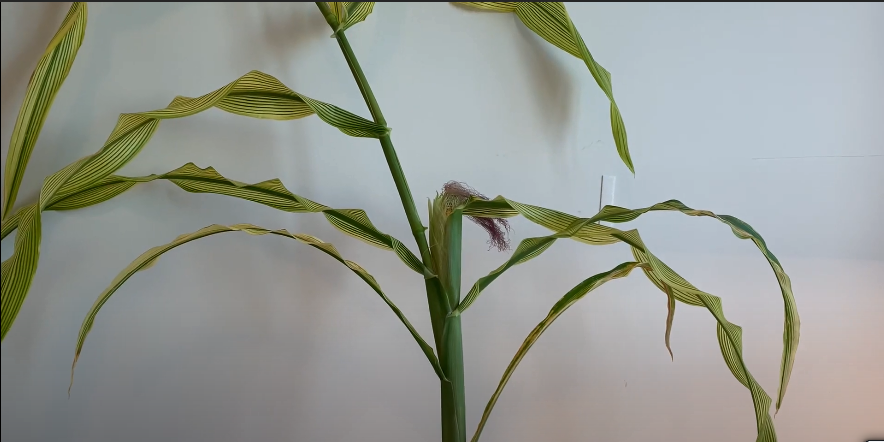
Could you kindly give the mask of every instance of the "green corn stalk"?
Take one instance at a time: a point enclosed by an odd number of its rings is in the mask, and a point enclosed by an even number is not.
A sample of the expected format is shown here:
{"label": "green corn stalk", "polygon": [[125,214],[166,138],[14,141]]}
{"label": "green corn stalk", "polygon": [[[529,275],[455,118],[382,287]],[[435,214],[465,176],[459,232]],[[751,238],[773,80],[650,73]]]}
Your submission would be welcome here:
{"label": "green corn stalk", "polygon": [[[318,8],[329,25],[369,109],[371,120],[293,91],[273,77],[255,70],[219,89],[197,98],[176,97],[165,109],[122,115],[104,146],[95,154],[82,158],[45,179],[38,200],[14,210],[14,204],[24,171],[53,99],[71,67],[86,30],[86,3],[74,4],[34,71],[13,132],[4,178],[1,238],[17,230],[13,255],[2,263],[2,338],[6,336],[22,306],[35,273],[39,257],[42,212],[80,209],[109,200],[138,184],[158,180],[168,180],[187,192],[219,194],[248,200],[287,212],[321,214],[337,229],[364,242],[396,254],[406,266],[424,278],[434,345],[427,342],[383,291],[375,278],[363,267],[342,257],[334,246],[313,236],[245,224],[208,226],[145,252],[122,271],[97,299],[80,328],[71,375],[99,310],[132,275],[153,265],[161,255],[186,243],[221,233],[242,232],[254,235],[273,235],[295,240],[324,252],[354,272],[380,296],[415,339],[440,381],[442,442],[467,442],[461,316],[489,285],[510,268],[539,256],[560,239],[569,239],[592,245],[607,245],[622,242],[630,245],[634,259],[585,279],[564,295],[526,338],[502,376],[470,441],[477,442],[501,393],[521,360],[542,334],[567,309],[597,287],[639,269],[666,295],[668,307],[664,340],[668,350],[676,302],[706,308],[715,319],[722,356],[735,378],[750,391],[756,416],[757,442],[771,442],[777,439],[769,412],[772,400],[751,375],[742,356],[741,328],[725,319],[720,298],[696,288],[649,251],[636,230],[620,230],[597,222],[624,223],[652,211],[675,211],[688,215],[714,218],[728,226],[737,238],[751,240],[769,263],[779,283],[785,306],[782,356],[776,408],[781,408],[798,346],[800,323],[788,275],[762,238],[751,226],[735,217],[693,209],[674,199],[637,210],[608,206],[592,217],[583,218],[501,197],[490,199],[461,183],[449,182],[429,205],[429,228],[423,226],[392,142],[385,118],[344,32],[365,19],[375,9],[372,2],[316,2]],[[186,117],[214,107],[253,119],[292,120],[314,115],[349,136],[375,138],[379,140],[419,252],[416,256],[404,243],[376,228],[362,209],[335,209],[290,192],[278,179],[249,184],[226,178],[211,167],[202,168],[190,163],[167,173],[131,178],[113,174],[139,153],[164,119]],[[462,4],[480,10],[514,14],[539,37],[582,60],[610,102],[612,133],[618,153],[626,166],[634,172],[622,116],[614,100],[610,74],[593,58],[562,3],[476,3]],[[463,217],[473,220],[491,234],[491,244],[506,249],[507,218],[521,216],[554,232],[549,235],[522,240],[504,264],[474,283],[465,296],[461,296],[461,256]]]}

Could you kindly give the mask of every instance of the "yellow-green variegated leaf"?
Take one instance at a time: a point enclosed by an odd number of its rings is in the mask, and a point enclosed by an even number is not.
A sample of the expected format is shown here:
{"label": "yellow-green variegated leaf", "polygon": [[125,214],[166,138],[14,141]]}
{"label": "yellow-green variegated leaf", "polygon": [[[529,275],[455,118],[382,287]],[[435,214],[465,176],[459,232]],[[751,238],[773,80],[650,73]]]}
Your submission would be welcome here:
{"label": "yellow-green variegated leaf", "polygon": [[74,2],[56,34],[47,47],[32,75],[12,133],[3,179],[3,195],[4,207],[2,215],[4,219],[11,214],[26,167],[54,99],[67,76],[75,59],[84,37],[87,21],[87,7],[85,2]]}
{"label": "yellow-green variegated leaf", "polygon": [[527,27],[548,42],[570,54],[583,60],[598,85],[610,101],[610,113],[612,132],[618,154],[626,166],[634,173],[634,167],[629,153],[626,130],[621,113],[614,99],[610,73],[599,64],[590,53],[583,40],[570,18],[563,3],[559,2],[505,2],[501,3],[485,2],[457,2],[479,9],[497,12],[514,12]]}
{"label": "yellow-green variegated leaf", "polygon": [[[789,277],[776,257],[769,249],[765,241],[757,231],[744,221],[730,215],[718,215],[709,211],[693,209],[676,200],[671,200],[640,209],[627,209],[614,206],[606,206],[596,215],[587,220],[571,239],[594,245],[612,244],[621,241],[615,235],[619,230],[598,224],[597,221],[619,223],[631,221],[645,213],[653,211],[677,211],[690,216],[704,216],[714,218],[728,225],[737,238],[752,240],[764,256],[773,270],[779,284],[784,303],[784,327],[783,338],[784,346],[781,364],[777,411],[782,404],[794,363],[800,336],[800,321]],[[584,219],[572,215],[545,208],[523,204],[498,196],[492,200],[472,199],[464,208],[464,214],[475,217],[502,218],[512,217],[521,214],[531,221],[555,232],[561,232]],[[672,294],[676,300],[692,305],[701,305],[700,300],[686,293],[682,293],[676,290]]]}
{"label": "yellow-green variegated leaf", "polygon": [[365,20],[371,13],[375,4],[374,2],[329,2],[330,8],[337,19],[339,24],[335,32],[341,32],[360,22]]}
{"label": "yellow-green variegated leaf", "polygon": [[[418,258],[403,244],[395,238],[378,230],[371,222],[363,210],[355,209],[334,209],[290,192],[279,179],[273,179],[253,184],[249,184],[229,179],[223,176],[212,167],[200,168],[192,163],[187,164],[167,173],[140,177],[110,176],[101,181],[74,193],[58,196],[50,202],[45,210],[69,210],[82,208],[106,201],[124,192],[136,184],[159,180],[168,180],[187,192],[219,194],[253,201],[283,211],[295,213],[322,213],[332,225],[351,236],[383,249],[393,251],[410,268],[416,272],[425,275],[429,273]],[[10,218],[11,222],[17,222],[23,209]]]}
{"label": "yellow-green variegated leaf", "polygon": [[597,274],[579,283],[561,298],[553,307],[548,314],[531,332],[521,345],[516,354],[504,372],[499,384],[485,408],[479,424],[471,442],[477,442],[486,424],[491,412],[499,397],[517,367],[527,353],[541,335],[561,314],[591,291],[611,280],[628,276],[634,268],[643,264],[636,262],[627,262],[621,264],[609,271]]}
{"label": "yellow-green variegated leaf", "polygon": [[648,251],[636,230],[615,234],[632,247],[633,254],[637,261],[645,265],[645,273],[651,281],[669,295],[678,293],[684,298],[697,301],[697,305],[705,307],[715,317],[717,324],[717,335],[724,360],[735,378],[750,391],[756,416],[757,434],[756,442],[776,442],[777,438],[772,419],[769,413],[771,398],[749,372],[742,355],[742,331],[740,327],[728,321],[724,315],[720,298],[697,289]]}
{"label": "yellow-green variegated leaf", "polygon": [[669,335],[673,318],[675,300],[694,306],[704,306],[712,312],[722,329],[722,351],[728,365],[741,382],[751,390],[758,424],[758,441],[773,441],[775,437],[768,410],[771,400],[746,370],[741,358],[741,343],[736,326],[726,321],[720,310],[720,299],[700,291],[649,252],[634,230],[627,232],[598,224],[597,221],[620,222],[630,221],[649,211],[674,210],[693,216],[706,216],[713,217],[729,225],[736,236],[742,239],[751,239],[767,258],[777,277],[784,298],[785,312],[784,349],[781,370],[778,406],[781,402],[791,373],[798,341],[800,323],[791,289],[790,281],[776,257],[771,253],[763,239],[751,226],[732,216],[716,215],[712,212],[692,209],[677,201],[672,200],[642,209],[632,210],[608,206],[592,218],[580,218],[561,212],[520,203],[501,197],[491,200],[473,199],[464,206],[463,213],[470,216],[494,218],[520,215],[557,233],[546,237],[525,239],[506,263],[487,276],[479,280],[453,313],[458,314],[468,307],[488,284],[510,267],[537,256],[548,248],[555,239],[567,237],[589,244],[602,245],[624,241],[631,245],[637,260],[647,265],[645,271],[650,280],[667,294],[669,311],[667,316],[666,343],[669,350]]}
{"label": "yellow-green variegated leaf", "polygon": [[296,240],[320,250],[346,266],[370,286],[378,294],[405,326],[419,345],[441,380],[447,381],[433,349],[420,335],[400,310],[385,294],[373,276],[362,267],[354,262],[344,259],[333,245],[310,235],[289,233],[285,230],[272,230],[249,224],[239,224],[229,226],[211,225],[192,233],[179,236],[170,243],[152,248],[141,255],[116,276],[108,288],[99,296],[86,316],[79,332],[75,356],[72,366],[71,383],[73,382],[73,372],[87,336],[91,330],[96,316],[102,307],[125,282],[137,272],[153,266],[161,255],[179,246],[198,239],[221,233],[242,231],[254,235],[276,235]]}
{"label": "yellow-green variegated leaf", "polygon": [[39,256],[39,250],[41,231],[41,220],[38,214],[32,213],[38,211],[36,205],[31,205],[20,211],[20,223],[21,231],[16,235],[15,244],[16,253],[1,264],[0,271],[0,289],[2,293],[0,300],[0,322],[3,326],[0,332],[4,338],[19,311],[33,279],[32,269],[36,269]]}
{"label": "yellow-green variegated leaf", "polygon": [[3,239],[16,229],[18,228],[19,222],[22,216],[24,208],[22,208],[13,215],[0,221],[0,239]]}
{"label": "yellow-green variegated leaf", "polygon": [[389,133],[388,129],[371,121],[332,105],[315,100],[291,90],[274,77],[258,71],[252,71],[220,89],[197,98],[176,97],[167,108],[134,114],[123,114],[104,146],[67,180],[57,193],[65,194],[103,179],[133,158],[147,142],[156,130],[161,120],[188,117],[214,107],[235,114],[261,119],[288,120],[302,118],[315,114],[325,122],[351,136],[376,138]]}
{"label": "yellow-green variegated leaf", "polygon": [[774,272],[779,284],[785,307],[783,340],[784,346],[781,363],[779,391],[776,406],[777,411],[781,406],[788,384],[794,363],[800,336],[800,319],[792,290],[790,278],[786,273],[777,257],[770,251],[765,241],[759,233],[747,223],[733,216],[727,215],[718,215],[710,211],[693,209],[676,200],[670,200],[644,208],[632,210],[614,206],[607,206],[590,220],[618,223],[630,221],[645,213],[652,211],[677,211],[690,216],[702,216],[717,219],[730,227],[735,236],[741,239],[748,239],[752,241],[765,257]]}
{"label": "yellow-green variegated leaf", "polygon": [[571,238],[582,228],[589,222],[585,219],[578,219],[571,225],[561,231],[549,236],[528,238],[520,242],[518,246],[509,259],[502,265],[484,277],[480,278],[472,287],[466,296],[452,312],[450,316],[456,316],[460,314],[472,304],[483,290],[504,272],[514,266],[525,262],[538,256],[549,248],[557,239],[564,238]]}
{"label": "yellow-green variegated leaf", "polygon": [[[214,107],[236,114],[256,118],[279,120],[288,120],[306,117],[315,114],[325,122],[351,136],[376,138],[389,133],[388,128],[329,104],[318,101],[292,91],[272,76],[257,71],[253,71],[217,90],[197,98],[177,97],[164,109],[132,114],[123,114],[103,147],[96,153],[78,160],[45,179],[41,189],[38,210],[26,212],[31,217],[39,217],[49,204],[59,198],[77,193],[105,179],[137,155],[157,129],[161,120],[186,117]],[[15,282],[3,284],[2,300],[4,308],[9,308],[9,314],[3,313],[2,333],[4,338],[21,306],[36,270],[36,259],[32,257],[14,258],[21,253],[38,253],[40,234],[19,232],[32,241],[26,244],[17,240],[13,257],[3,263],[3,279],[14,278]],[[18,218],[19,226],[37,226],[40,220]]]}

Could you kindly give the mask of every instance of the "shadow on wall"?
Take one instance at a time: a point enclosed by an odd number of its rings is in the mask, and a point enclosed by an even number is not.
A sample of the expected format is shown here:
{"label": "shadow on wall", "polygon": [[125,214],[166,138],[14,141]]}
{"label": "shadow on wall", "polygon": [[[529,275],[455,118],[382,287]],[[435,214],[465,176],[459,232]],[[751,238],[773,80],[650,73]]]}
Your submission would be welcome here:
{"label": "shadow on wall", "polygon": [[16,54],[11,57],[12,61],[8,63],[4,63],[0,85],[2,92],[0,99],[0,111],[5,115],[18,112],[19,101],[15,100],[20,88],[22,97],[28,80],[35,66],[51,37],[56,32],[59,23],[63,20],[67,7],[64,3],[24,3],[4,4],[3,16],[8,14],[19,16],[18,12],[7,11],[7,8],[18,8],[23,11],[22,15],[40,17],[39,21],[35,20],[34,25],[22,28],[18,39],[29,42],[20,47]]}
{"label": "shadow on wall", "polygon": [[[578,111],[576,100],[581,96],[575,84],[573,75],[569,74],[564,62],[583,65],[582,61],[563,52],[540,38],[533,31],[522,25],[514,15],[512,19],[518,22],[516,28],[522,42],[520,53],[524,61],[526,71],[529,72],[531,81],[529,91],[536,101],[536,117],[543,122],[543,127],[554,154],[561,155],[569,146],[567,145],[569,129]],[[582,75],[589,74],[584,65]],[[554,52],[562,52],[561,56],[557,56]]]}

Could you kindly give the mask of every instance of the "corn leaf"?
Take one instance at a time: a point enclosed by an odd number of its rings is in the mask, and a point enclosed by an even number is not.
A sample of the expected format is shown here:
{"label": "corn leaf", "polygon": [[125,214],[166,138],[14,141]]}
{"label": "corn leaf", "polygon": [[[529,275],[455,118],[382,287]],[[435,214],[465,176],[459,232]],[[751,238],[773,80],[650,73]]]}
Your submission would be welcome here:
{"label": "corn leaf", "polygon": [[561,314],[591,291],[605,283],[611,280],[628,276],[634,268],[643,264],[636,262],[627,262],[621,264],[609,271],[597,274],[581,282],[574,287],[555,304],[546,317],[531,332],[521,345],[516,354],[504,372],[499,384],[485,408],[481,420],[471,442],[477,442],[486,424],[491,412],[499,397],[518,365],[541,335]]}
{"label": "corn leaf", "polygon": [[631,246],[635,259],[647,266],[642,268],[651,281],[669,295],[678,293],[683,297],[693,300],[710,311],[717,321],[717,335],[724,360],[735,378],[750,391],[755,411],[757,427],[757,435],[756,442],[776,442],[777,439],[772,419],[769,413],[771,398],[757,382],[748,370],[742,355],[742,331],[740,327],[728,321],[724,315],[720,298],[699,290],[650,253],[641,240],[636,229],[616,235]]}
{"label": "corn leaf", "polygon": [[28,277],[27,269],[36,268],[39,257],[39,249],[41,230],[41,220],[39,216],[32,213],[38,210],[34,204],[21,211],[21,231],[16,235],[15,244],[15,253],[0,266],[0,290],[2,290],[2,297],[0,297],[0,321],[2,321],[2,333],[4,337],[21,307],[32,281],[32,277]]}
{"label": "corn leaf", "polygon": [[580,218],[557,211],[519,203],[500,197],[490,201],[475,199],[465,204],[463,210],[466,215],[481,217],[509,217],[521,214],[532,221],[557,232],[551,236],[524,239],[505,264],[479,280],[451,315],[458,315],[472,304],[484,288],[508,268],[538,256],[558,238],[570,238],[593,245],[603,245],[623,241],[631,245],[636,260],[646,265],[645,272],[649,279],[667,295],[668,309],[666,324],[666,345],[671,354],[669,339],[674,313],[674,300],[691,305],[706,307],[715,317],[719,324],[719,340],[727,365],[738,380],[751,391],[758,425],[758,441],[776,441],[772,422],[768,413],[770,398],[751,376],[743,363],[740,328],[726,321],[721,310],[721,299],[698,290],[648,251],[635,230],[625,232],[595,223],[597,221],[620,222],[630,221],[649,211],[674,210],[693,216],[710,216],[728,224],[739,239],[751,239],[767,258],[778,278],[786,307],[785,311],[784,350],[780,381],[779,408],[789,379],[798,342],[799,321],[789,280],[775,256],[770,252],[761,236],[746,223],[732,216],[716,215],[712,212],[692,209],[677,201],[672,200],[642,209],[631,210],[607,205],[599,214],[589,218]]}
{"label": "corn leaf", "polygon": [[[589,291],[611,279],[627,276],[634,267],[641,267],[652,282],[663,290],[671,301],[676,292],[699,305],[707,308],[717,320],[717,335],[724,360],[735,378],[750,391],[755,410],[758,434],[755,442],[773,442],[777,440],[772,420],[768,411],[771,404],[771,399],[747,369],[742,354],[742,332],[740,327],[727,321],[723,313],[720,298],[700,291],[647,251],[636,230],[627,231],[613,234],[631,246],[637,262],[624,263],[608,272],[596,275],[584,281],[566,294],[553,308],[547,316],[528,336],[507,368],[497,388],[488,403],[472,441],[477,441],[497,400],[516,367],[543,331],[564,311]],[[667,319],[667,335],[671,324],[672,310],[670,306],[670,313]]]}
{"label": "corn leaf", "polygon": [[[571,238],[588,244],[597,245],[613,244],[620,241],[616,235],[619,230],[595,223],[599,221],[618,223],[627,222],[635,219],[643,214],[654,211],[677,211],[690,216],[701,216],[714,218],[726,224],[738,238],[751,240],[766,258],[778,281],[784,302],[784,327],[783,338],[784,346],[781,364],[779,390],[776,410],[781,407],[793,367],[800,336],[800,320],[789,277],[784,270],[780,262],[770,250],[762,236],[748,224],[738,218],[728,215],[718,215],[709,211],[693,209],[676,200],[670,200],[647,207],[633,210],[614,206],[606,206],[596,215],[586,220]],[[561,212],[519,203],[499,196],[492,200],[473,199],[464,206],[464,215],[479,217],[510,217],[521,214],[531,221],[556,232],[562,232],[570,226],[580,224],[581,218]],[[701,300],[675,289],[672,294],[676,300],[692,305],[702,305]],[[471,304],[477,295],[472,290],[456,310],[462,312],[464,303],[468,300]],[[519,247],[529,240],[541,241],[535,237],[524,241]],[[484,289],[484,285],[477,290]]]}
{"label": "corn leaf", "polygon": [[[677,211],[690,216],[710,217],[718,220],[729,226],[736,237],[751,240],[762,253],[771,267],[778,281],[784,302],[784,329],[783,336],[784,348],[781,360],[780,380],[776,411],[781,407],[786,391],[794,363],[800,336],[800,319],[790,280],[776,256],[771,252],[762,236],[747,223],[733,216],[727,215],[718,215],[710,211],[693,209],[676,200],[671,200],[645,208],[632,210],[614,206],[607,206],[590,220],[618,223],[630,221],[648,212],[655,211]],[[686,299],[686,294],[680,296]]]}
{"label": "corn leaf", "polygon": [[629,153],[627,135],[621,113],[614,99],[610,74],[592,56],[579,33],[571,20],[563,3],[559,2],[456,2],[478,9],[496,12],[514,12],[521,21],[530,29],[546,41],[574,56],[583,60],[598,85],[610,101],[610,113],[612,132],[618,154],[621,159],[631,172],[635,173],[634,166]]}
{"label": "corn leaf", "polygon": [[385,294],[373,276],[359,265],[342,257],[333,245],[310,235],[300,234],[292,234],[285,230],[271,230],[249,224],[238,224],[229,226],[217,225],[211,225],[192,233],[181,235],[170,243],[152,248],[141,255],[115,277],[111,284],[97,299],[84,320],[79,333],[75,356],[72,364],[71,381],[72,385],[74,370],[86,338],[92,327],[96,316],[100,309],[119,288],[131,277],[140,270],[144,270],[154,265],[159,257],[165,253],[179,246],[198,239],[221,233],[242,231],[254,235],[264,235],[268,234],[281,236],[293,239],[318,249],[345,265],[371,287],[393,311],[417,342],[434,369],[438,377],[443,381],[447,381],[433,349],[420,335],[400,310]]}
{"label": "corn leaf", "polygon": [[502,265],[484,277],[480,278],[472,287],[465,298],[458,304],[457,308],[452,311],[451,316],[457,316],[469,307],[474,302],[481,292],[504,272],[514,266],[525,262],[538,256],[552,246],[557,239],[564,238],[569,238],[575,235],[588,221],[578,219],[571,225],[562,231],[549,236],[528,238],[522,241],[508,260]]}
{"label": "corn leaf", "polygon": [[55,97],[67,76],[75,59],[84,37],[87,21],[87,7],[85,2],[74,2],[57,32],[48,45],[31,76],[25,97],[15,123],[5,166],[3,185],[3,195],[4,207],[2,217],[7,218],[12,211],[27,165]]}
{"label": "corn leaf", "polygon": [[374,2],[328,2],[333,13],[338,20],[339,24],[335,32],[341,32],[360,22],[365,20],[371,13],[375,4]]}
{"label": "corn leaf", "polygon": [[[256,118],[279,120],[288,120],[306,117],[315,114],[325,122],[351,136],[376,138],[388,133],[389,129],[332,105],[318,101],[292,91],[272,76],[256,71],[252,71],[222,88],[197,98],[177,97],[164,109],[134,114],[123,114],[103,147],[96,153],[78,160],[45,179],[41,190],[38,210],[25,210],[18,220],[19,226],[40,226],[37,219],[50,203],[90,188],[95,184],[100,183],[138,154],[158,127],[160,120],[186,117],[214,107],[236,114]],[[2,337],[7,333],[23,303],[35,273],[37,260],[34,256],[16,257],[22,253],[39,253],[40,233],[20,233],[27,242],[17,240],[13,256],[2,264],[2,278],[15,280],[3,284],[2,299],[3,308]],[[326,213],[328,219],[353,216],[360,218],[359,213],[345,214]]]}
{"label": "corn leaf", "polygon": [[[354,209],[333,209],[292,193],[277,178],[254,184],[247,184],[225,178],[212,167],[201,169],[191,162],[166,174],[137,177],[111,176],[78,192],[54,198],[48,205],[46,210],[69,210],[82,208],[105,201],[123,192],[135,184],[158,180],[168,180],[185,190],[194,193],[211,193],[236,197],[260,203],[284,211],[296,213],[322,213],[331,224],[343,232],[380,248],[392,251],[411,269],[424,276],[432,274],[410,250],[397,239],[378,230],[362,210]],[[22,209],[9,219],[15,222],[22,218],[35,222],[33,213],[38,204],[32,204]],[[28,241],[34,247],[39,247],[39,232],[36,237],[24,235],[17,241]],[[11,277],[8,283],[29,282],[27,278]],[[4,293],[26,293],[28,289],[14,290],[4,288]],[[21,269],[37,264],[33,263],[22,263]],[[9,305],[21,305],[20,299],[17,304],[13,301]],[[8,310],[4,308],[4,316]]]}

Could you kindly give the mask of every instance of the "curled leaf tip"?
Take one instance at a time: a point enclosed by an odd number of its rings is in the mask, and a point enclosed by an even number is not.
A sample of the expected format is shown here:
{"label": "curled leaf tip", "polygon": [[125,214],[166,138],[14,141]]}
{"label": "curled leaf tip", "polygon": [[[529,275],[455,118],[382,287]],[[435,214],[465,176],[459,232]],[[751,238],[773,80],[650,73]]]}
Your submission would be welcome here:
{"label": "curled leaf tip", "polygon": [[[507,220],[503,218],[479,218],[471,216],[466,216],[473,222],[477,224],[485,230],[489,236],[489,248],[495,248],[499,251],[510,250],[509,234],[511,231],[511,227]],[[485,200],[489,200],[486,196],[464,183],[455,181],[449,181],[443,187],[443,195],[445,198],[446,212],[450,213],[458,206],[465,203],[471,198],[479,198]]]}

